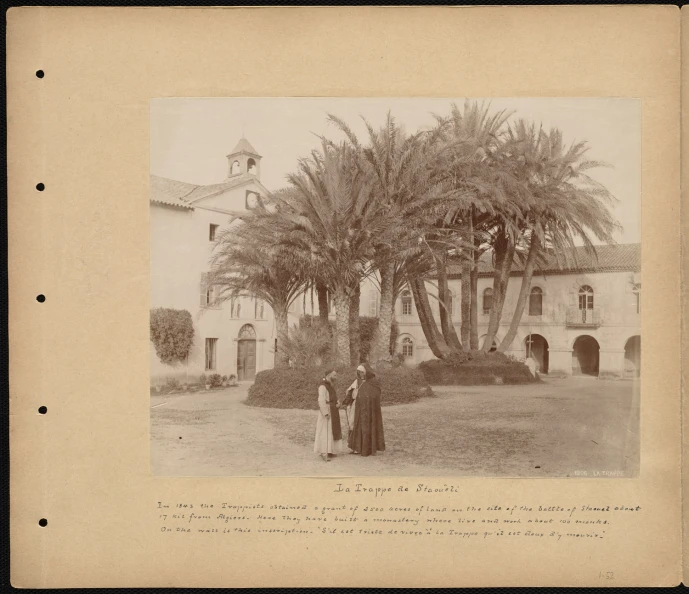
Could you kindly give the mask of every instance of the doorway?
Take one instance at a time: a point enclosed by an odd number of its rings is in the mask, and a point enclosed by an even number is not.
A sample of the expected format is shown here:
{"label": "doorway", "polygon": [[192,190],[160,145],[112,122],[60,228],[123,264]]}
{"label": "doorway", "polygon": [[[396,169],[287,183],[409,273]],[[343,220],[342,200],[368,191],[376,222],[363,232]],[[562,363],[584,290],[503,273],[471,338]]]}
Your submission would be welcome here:
{"label": "doorway", "polygon": [[537,363],[539,367],[539,373],[546,374],[548,373],[549,356],[549,348],[547,340],[542,336],[538,334],[529,334],[524,341],[526,357],[531,356]]}
{"label": "doorway", "polygon": [[629,338],[625,345],[625,376],[634,378],[640,376],[640,358],[641,354],[640,339],[640,335],[636,335]]}
{"label": "doorway", "polygon": [[574,342],[572,354],[572,371],[573,375],[585,375],[598,376],[599,372],[599,354],[600,348],[598,343],[595,338],[587,335],[583,335],[578,337]]}
{"label": "doorway", "polygon": [[256,336],[254,328],[250,324],[246,324],[240,330],[238,338],[237,361],[237,377],[238,381],[251,381],[255,379],[256,371]]}

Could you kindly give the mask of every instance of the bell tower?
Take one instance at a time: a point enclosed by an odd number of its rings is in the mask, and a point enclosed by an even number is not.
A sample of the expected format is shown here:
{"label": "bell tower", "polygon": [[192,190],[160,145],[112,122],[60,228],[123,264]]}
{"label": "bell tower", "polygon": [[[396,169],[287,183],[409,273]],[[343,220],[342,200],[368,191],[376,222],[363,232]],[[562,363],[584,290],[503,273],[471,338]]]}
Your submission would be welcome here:
{"label": "bell tower", "polygon": [[248,174],[255,176],[257,180],[260,180],[260,162],[262,157],[259,155],[246,138],[242,137],[231,153],[227,155],[228,163],[228,178],[232,178],[239,175]]}

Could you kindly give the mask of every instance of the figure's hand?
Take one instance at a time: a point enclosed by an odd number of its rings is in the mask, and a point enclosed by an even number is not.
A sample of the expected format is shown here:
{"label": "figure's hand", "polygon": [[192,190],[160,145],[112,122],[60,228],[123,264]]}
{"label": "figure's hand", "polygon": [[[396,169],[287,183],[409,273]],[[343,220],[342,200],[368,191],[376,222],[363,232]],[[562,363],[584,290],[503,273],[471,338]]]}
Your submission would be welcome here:
{"label": "figure's hand", "polygon": [[330,416],[330,414],[325,414],[324,416],[327,420]]}

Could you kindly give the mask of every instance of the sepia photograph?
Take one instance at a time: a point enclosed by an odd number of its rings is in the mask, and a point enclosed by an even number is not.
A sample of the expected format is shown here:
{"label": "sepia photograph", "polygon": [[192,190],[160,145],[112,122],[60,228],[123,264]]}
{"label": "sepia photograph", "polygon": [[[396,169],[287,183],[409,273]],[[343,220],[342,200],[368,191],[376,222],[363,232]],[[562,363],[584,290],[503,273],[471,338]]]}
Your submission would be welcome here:
{"label": "sepia photograph", "polygon": [[641,101],[615,98],[457,98],[163,98],[150,101],[150,393],[151,473],[157,476],[363,476],[567,478],[632,478],[640,475],[639,430],[641,366]]}

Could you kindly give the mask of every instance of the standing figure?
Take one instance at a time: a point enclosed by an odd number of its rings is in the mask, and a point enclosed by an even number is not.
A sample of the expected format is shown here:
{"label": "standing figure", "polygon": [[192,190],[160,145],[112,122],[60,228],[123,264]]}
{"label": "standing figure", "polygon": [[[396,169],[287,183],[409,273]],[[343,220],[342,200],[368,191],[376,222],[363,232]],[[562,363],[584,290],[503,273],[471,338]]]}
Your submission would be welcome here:
{"label": "standing figure", "polygon": [[359,387],[363,382],[365,377],[366,371],[363,365],[359,365],[357,368],[357,377],[347,390],[342,405],[345,408],[348,427],[348,435],[350,435],[355,417],[356,407],[356,401]]}
{"label": "standing figure", "polygon": [[320,454],[323,459],[327,461],[342,449],[342,437],[340,419],[337,398],[334,383],[337,377],[336,370],[329,370],[319,385],[318,390],[319,413],[317,422],[314,446],[314,452]]}
{"label": "standing figure", "polygon": [[348,441],[349,448],[363,456],[375,455],[377,451],[385,451],[385,446],[381,406],[381,386],[369,364],[364,363],[365,376],[363,381],[359,386],[356,401],[353,426]]}

